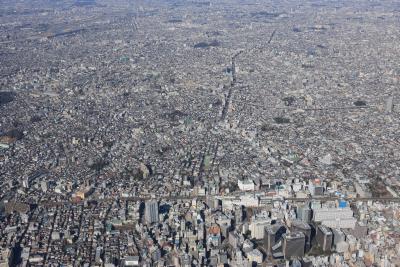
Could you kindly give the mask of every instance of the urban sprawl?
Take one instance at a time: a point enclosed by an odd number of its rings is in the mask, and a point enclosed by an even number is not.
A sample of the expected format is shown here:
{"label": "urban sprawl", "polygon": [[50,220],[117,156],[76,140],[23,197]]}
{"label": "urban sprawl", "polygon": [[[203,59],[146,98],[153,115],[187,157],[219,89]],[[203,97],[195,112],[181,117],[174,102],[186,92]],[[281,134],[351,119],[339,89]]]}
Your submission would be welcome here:
{"label": "urban sprawl", "polygon": [[0,267],[17,266],[94,266],[103,267],[142,266],[194,266],[393,267],[400,266],[400,56],[400,2],[393,0],[259,0],[20,0],[14,1],[0,0]]}

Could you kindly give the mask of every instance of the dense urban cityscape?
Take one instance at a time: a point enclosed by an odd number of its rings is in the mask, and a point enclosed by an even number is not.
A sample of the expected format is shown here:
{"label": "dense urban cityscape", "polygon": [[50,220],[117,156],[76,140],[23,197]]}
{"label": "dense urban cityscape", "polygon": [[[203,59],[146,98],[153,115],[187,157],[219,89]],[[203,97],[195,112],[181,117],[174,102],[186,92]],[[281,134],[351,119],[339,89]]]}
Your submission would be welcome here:
{"label": "dense urban cityscape", "polygon": [[0,267],[17,266],[94,266],[103,267],[142,266],[200,266],[387,267],[400,267],[400,63],[400,2],[393,0],[146,0],[0,0],[0,187]]}

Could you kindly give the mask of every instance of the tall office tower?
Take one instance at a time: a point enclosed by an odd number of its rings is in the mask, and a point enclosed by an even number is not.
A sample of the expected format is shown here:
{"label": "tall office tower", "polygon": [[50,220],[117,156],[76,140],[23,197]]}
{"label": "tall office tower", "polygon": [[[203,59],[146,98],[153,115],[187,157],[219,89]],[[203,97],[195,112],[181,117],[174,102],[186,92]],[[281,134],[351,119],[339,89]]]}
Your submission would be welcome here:
{"label": "tall office tower", "polygon": [[229,233],[229,235],[228,240],[230,245],[235,249],[239,249],[241,244],[244,242],[243,236],[238,234],[238,233],[233,231]]}
{"label": "tall office tower", "polygon": [[24,178],[23,179],[22,184],[24,188],[29,188],[30,184],[28,177]]}
{"label": "tall office tower", "polygon": [[313,263],[311,258],[308,258],[306,257],[301,260],[302,267],[313,267]]}
{"label": "tall office tower", "polygon": [[235,223],[237,224],[241,224],[243,221],[243,207],[240,205],[235,207]]}
{"label": "tall office tower", "polygon": [[150,224],[155,223],[159,221],[158,202],[155,200],[150,200],[145,203],[145,219],[148,224]]}
{"label": "tall office tower", "polygon": [[387,113],[391,113],[393,110],[393,105],[394,107],[393,100],[393,96],[391,96],[387,98],[386,101],[385,106],[385,110]]}
{"label": "tall office tower", "polygon": [[41,181],[40,185],[43,192],[47,192],[48,188],[48,186],[47,181]]}
{"label": "tall office tower", "polygon": [[312,211],[308,204],[304,204],[306,205],[299,206],[297,209],[297,218],[305,223],[310,223],[312,216]]}
{"label": "tall office tower", "polygon": [[333,233],[326,227],[321,225],[317,227],[316,235],[316,239],[318,244],[322,249],[324,251],[331,251],[333,239]]}
{"label": "tall office tower", "polygon": [[305,236],[305,251],[308,251],[311,247],[311,229],[310,225],[306,223],[299,220],[295,220],[291,222],[291,227],[290,227],[292,232],[302,232]]}
{"label": "tall office tower", "polygon": [[277,245],[281,239],[283,234],[286,232],[286,228],[281,224],[277,224],[271,225],[264,228],[265,233],[264,234],[264,241],[265,249],[268,253],[273,254],[275,245]]}
{"label": "tall office tower", "polygon": [[345,233],[343,232],[339,229],[332,229],[333,239],[332,250],[333,250],[339,253],[343,253],[348,250],[349,246],[348,243],[345,242],[346,238]]}
{"label": "tall office tower", "polygon": [[301,267],[302,265],[300,261],[301,260],[296,259],[295,258],[292,262],[291,266],[294,267]]}
{"label": "tall office tower", "polygon": [[341,242],[344,242],[346,238],[345,234],[339,229],[332,229],[333,239],[333,245],[335,245]]}
{"label": "tall office tower", "polygon": [[300,258],[304,256],[305,239],[305,235],[301,232],[291,232],[293,233],[284,234],[283,237],[283,249],[282,247],[283,254],[285,259],[289,259]]}

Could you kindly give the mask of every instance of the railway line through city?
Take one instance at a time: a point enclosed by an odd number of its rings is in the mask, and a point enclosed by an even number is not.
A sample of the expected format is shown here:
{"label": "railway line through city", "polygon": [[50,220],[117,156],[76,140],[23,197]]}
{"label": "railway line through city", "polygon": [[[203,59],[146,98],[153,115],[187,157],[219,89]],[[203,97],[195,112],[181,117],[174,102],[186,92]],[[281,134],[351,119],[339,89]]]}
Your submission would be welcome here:
{"label": "railway line through city", "polygon": [[[100,202],[126,201],[130,201],[134,202],[143,201],[154,199],[161,201],[190,201],[195,199],[200,200],[207,201],[205,200],[215,198],[223,200],[224,198],[229,199],[239,199],[240,195],[197,195],[192,196],[143,196],[121,197],[97,198],[90,198],[81,201],[95,202],[99,203]],[[282,197],[276,198],[266,198],[263,196],[259,196],[262,203],[285,202],[308,202],[317,201],[326,202],[331,201],[344,200],[352,203],[355,202],[366,202],[370,201],[383,202],[400,202],[400,197],[357,197],[353,198],[349,197],[316,197],[300,198],[290,197],[286,198]],[[30,203],[32,204],[57,206],[62,205],[77,204],[76,202],[70,201],[56,201],[52,202],[47,201],[43,201],[38,203]],[[260,204],[259,207],[263,207],[263,204]]]}

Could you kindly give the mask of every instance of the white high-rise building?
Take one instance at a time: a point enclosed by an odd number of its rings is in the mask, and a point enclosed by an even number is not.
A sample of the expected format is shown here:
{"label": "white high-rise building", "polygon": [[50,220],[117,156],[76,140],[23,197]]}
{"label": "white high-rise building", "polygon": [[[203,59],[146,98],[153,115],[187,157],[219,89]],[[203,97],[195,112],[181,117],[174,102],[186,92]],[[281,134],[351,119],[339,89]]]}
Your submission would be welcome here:
{"label": "white high-rise building", "polygon": [[47,182],[45,181],[41,181],[40,186],[41,184],[41,188],[43,192],[47,192],[48,188]]}
{"label": "white high-rise building", "polygon": [[145,203],[145,219],[148,224],[150,224],[155,223],[159,221],[158,202],[155,200],[150,200]]}
{"label": "white high-rise building", "polygon": [[238,180],[238,186],[241,191],[254,191],[255,189],[255,185],[253,181],[251,180]]}
{"label": "white high-rise building", "polygon": [[385,110],[387,113],[391,113],[393,110],[393,105],[394,107],[393,100],[393,96],[391,96],[387,98],[386,101],[385,106]]}

